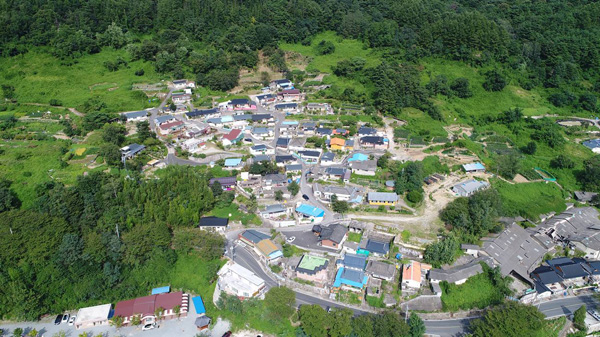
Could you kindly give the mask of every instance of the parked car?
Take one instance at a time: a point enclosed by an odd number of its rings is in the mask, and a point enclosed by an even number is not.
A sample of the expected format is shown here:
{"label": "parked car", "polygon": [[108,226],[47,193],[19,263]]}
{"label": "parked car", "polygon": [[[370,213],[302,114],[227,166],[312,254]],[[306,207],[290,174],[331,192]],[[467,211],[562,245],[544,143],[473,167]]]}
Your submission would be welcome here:
{"label": "parked car", "polygon": [[64,314],[62,318],[62,322],[60,323],[67,323],[69,319],[70,315],[67,313],[65,314]]}
{"label": "parked car", "polygon": [[147,324],[142,327],[142,331],[145,331],[154,329],[156,326],[156,324],[154,323],[150,323],[148,324]]}
{"label": "parked car", "polygon": [[62,321],[62,319],[63,315],[61,314],[57,315],[57,316],[54,322],[55,325],[59,325]]}
{"label": "parked car", "polygon": [[285,240],[289,243],[291,243],[297,238],[294,236],[287,238],[287,240]]}
{"label": "parked car", "polygon": [[303,193],[302,198],[307,201],[309,200],[309,197],[305,194],[304,195]]}
{"label": "parked car", "polygon": [[70,326],[73,326],[74,324],[75,318],[76,320],[76,315],[73,315],[73,317],[72,315],[68,321],[68,325]]}
{"label": "parked car", "polygon": [[222,337],[229,337],[233,334],[232,333],[231,331],[227,331]]}

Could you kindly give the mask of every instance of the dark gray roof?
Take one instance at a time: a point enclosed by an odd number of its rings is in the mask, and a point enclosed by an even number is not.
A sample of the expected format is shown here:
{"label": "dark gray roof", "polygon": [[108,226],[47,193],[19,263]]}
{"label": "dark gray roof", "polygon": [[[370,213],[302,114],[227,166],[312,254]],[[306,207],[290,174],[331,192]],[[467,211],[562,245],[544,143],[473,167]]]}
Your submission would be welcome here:
{"label": "dark gray roof", "polygon": [[207,217],[204,217],[200,219],[199,223],[199,227],[227,227],[229,218],[222,218],[211,216]]}
{"label": "dark gray roof", "polygon": [[533,271],[531,275],[533,279],[540,283],[544,285],[560,282],[564,281],[556,272],[555,270],[548,266],[540,266]]}
{"label": "dark gray roof", "polygon": [[237,181],[236,177],[221,177],[219,178],[211,178],[209,181],[209,185],[211,185],[216,181],[217,181],[222,185],[235,185]]}
{"label": "dark gray roof", "polygon": [[252,120],[255,121],[268,120],[274,117],[270,114],[255,114],[253,115],[252,116]]}
{"label": "dark gray roof", "polygon": [[588,274],[585,270],[580,263],[573,263],[571,264],[566,264],[558,266],[555,266],[554,268],[560,276],[564,279],[569,279],[583,277],[588,276]]}
{"label": "dark gray roof", "polygon": [[234,115],[233,118],[235,121],[239,121],[246,120],[244,121],[253,120],[254,115],[250,114],[243,114],[239,115]]}
{"label": "dark gray roof", "polygon": [[283,103],[279,104],[276,104],[274,107],[279,110],[280,109],[293,109],[297,108],[297,103]]}
{"label": "dark gray roof", "polygon": [[320,235],[320,239],[323,240],[330,240],[339,244],[343,241],[343,239],[348,231],[348,229],[344,226],[337,224],[333,224],[326,227],[323,227]]}
{"label": "dark gray roof", "polygon": [[574,193],[576,201],[577,200],[583,202],[587,202],[591,201],[594,196],[598,194],[593,192],[575,191]]}
{"label": "dark gray roof", "polygon": [[291,81],[287,79],[276,79],[278,80],[273,80],[272,83],[281,84],[287,83],[291,83]]}
{"label": "dark gray roof", "polygon": [[317,128],[316,131],[318,134],[325,135],[330,135],[332,134],[332,130],[328,128]]}
{"label": "dark gray roof", "polygon": [[450,283],[454,283],[461,280],[466,279],[470,277],[478,274],[482,272],[483,270],[480,262],[484,262],[493,268],[493,262],[490,258],[486,257],[480,257],[475,259],[468,263],[444,270],[445,269],[434,269],[430,270],[429,275],[430,280],[441,281],[446,281]]}
{"label": "dark gray roof", "polygon": [[270,236],[261,232],[254,230],[245,230],[241,235],[243,238],[255,244],[265,239],[269,239],[271,237]]}
{"label": "dark gray roof", "polygon": [[329,161],[333,161],[335,157],[335,154],[331,152],[326,152],[322,155],[321,159],[324,160]]}
{"label": "dark gray roof", "polygon": [[286,171],[301,171],[302,169],[302,165],[300,164],[290,164],[285,166]]}
{"label": "dark gray roof", "polygon": [[271,157],[268,155],[257,155],[253,157],[253,162],[256,163],[264,161],[271,161]]}
{"label": "dark gray roof", "polygon": [[363,126],[359,128],[358,133],[359,136],[373,135],[377,133],[377,130],[373,128]]}
{"label": "dark gray roof", "polygon": [[269,148],[265,145],[263,144],[257,144],[259,145],[252,146],[251,149],[255,151],[267,150],[265,149]]}
{"label": "dark gray roof", "polygon": [[345,168],[331,167],[329,167],[325,169],[326,174],[335,175],[339,175],[341,176],[345,174],[346,170]]}
{"label": "dark gray roof", "polygon": [[305,150],[303,151],[298,151],[298,154],[302,156],[313,157],[319,157],[321,153],[319,151],[315,151]]}
{"label": "dark gray roof", "polygon": [[345,268],[344,269],[341,275],[341,278],[358,284],[362,284],[364,280],[365,277],[364,272]]}
{"label": "dark gray roof", "polygon": [[134,143],[123,148],[123,149],[127,148],[127,150],[122,150],[122,153],[125,155],[134,155],[141,151],[145,149],[145,147],[146,146]]}
{"label": "dark gray roof", "polygon": [[370,260],[366,267],[366,272],[369,274],[385,278],[391,278],[395,275],[396,269],[394,265],[378,261]]}
{"label": "dark gray roof", "polygon": [[287,147],[289,145],[290,139],[288,138],[283,138],[281,137],[277,139],[276,146],[282,146]]}
{"label": "dark gray roof", "polygon": [[384,139],[383,137],[375,136],[367,136],[360,138],[360,143],[363,144],[370,144],[383,145],[384,143]]}
{"label": "dark gray roof", "polygon": [[382,242],[370,239],[369,239],[366,246],[366,250],[372,253],[385,254],[389,253],[389,242]]}
{"label": "dark gray roof", "polygon": [[529,234],[525,229],[513,223],[506,228],[498,237],[491,241],[484,244],[484,250],[488,256],[496,260],[501,269],[502,274],[506,276],[512,271],[518,274],[525,279],[528,279],[530,273],[533,269],[541,260],[547,250],[533,238]]}
{"label": "dark gray roof", "polygon": [[198,327],[203,327],[208,326],[211,322],[211,318],[205,315],[200,315],[202,316],[198,316],[195,320],[195,325]]}
{"label": "dark gray roof", "polygon": [[132,112],[122,113],[122,115],[128,119],[130,119],[142,117],[147,117],[147,111],[143,110],[142,111],[138,111]]}
{"label": "dark gray roof", "polygon": [[194,110],[190,112],[185,113],[188,118],[198,117],[216,114],[220,113],[219,112],[217,108],[212,108],[214,109],[200,110]]}
{"label": "dark gray roof", "polygon": [[347,268],[352,268],[357,269],[364,270],[365,266],[367,262],[367,259],[365,255],[351,254],[345,254],[344,259],[338,261],[338,264],[340,264]]}
{"label": "dark gray roof", "polygon": [[278,163],[282,163],[286,162],[295,161],[296,159],[294,156],[290,155],[276,155],[275,160]]}
{"label": "dark gray roof", "polygon": [[231,105],[241,105],[253,103],[250,100],[246,99],[232,99],[230,102]]}

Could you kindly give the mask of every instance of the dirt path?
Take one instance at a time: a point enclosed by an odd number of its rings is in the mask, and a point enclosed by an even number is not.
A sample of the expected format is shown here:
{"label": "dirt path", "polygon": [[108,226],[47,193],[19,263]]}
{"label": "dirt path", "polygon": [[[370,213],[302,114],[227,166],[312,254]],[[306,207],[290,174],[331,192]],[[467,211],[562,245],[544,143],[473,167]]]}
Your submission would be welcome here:
{"label": "dirt path", "polygon": [[49,104],[41,103],[21,103],[21,104],[34,106],[38,106],[49,107],[58,108],[67,109],[74,114],[81,117],[85,115],[74,108],[72,108],[61,106],[53,106]]}

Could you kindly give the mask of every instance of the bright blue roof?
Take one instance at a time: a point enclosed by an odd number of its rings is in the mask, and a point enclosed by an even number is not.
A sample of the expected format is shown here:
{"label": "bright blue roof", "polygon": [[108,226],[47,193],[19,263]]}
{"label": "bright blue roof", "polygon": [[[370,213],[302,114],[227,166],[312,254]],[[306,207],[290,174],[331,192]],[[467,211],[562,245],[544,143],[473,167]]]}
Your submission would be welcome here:
{"label": "bright blue roof", "polygon": [[297,121],[285,121],[281,124],[286,125],[297,125],[300,123]]}
{"label": "bright blue roof", "polygon": [[275,258],[282,257],[283,255],[283,253],[279,250],[277,250],[275,251],[270,254],[269,253],[269,257],[273,259]]}
{"label": "bright blue roof", "polygon": [[197,314],[205,314],[206,312],[206,310],[202,299],[201,296],[195,296],[197,297],[193,297],[192,300],[193,303]]}
{"label": "bright blue roof", "polygon": [[164,287],[160,287],[152,289],[152,293],[151,294],[153,295],[165,293],[169,293],[170,291],[170,286],[162,286]]}
{"label": "bright blue roof", "polygon": [[368,160],[369,157],[365,154],[359,153],[355,153],[349,160],[348,158],[348,162],[357,161],[364,161]]}
{"label": "bright blue roof", "polygon": [[466,172],[467,171],[481,170],[485,170],[485,167],[479,162],[474,162],[476,163],[464,164],[463,167],[464,168]]}
{"label": "bright blue roof", "polygon": [[321,209],[307,204],[302,204],[296,208],[296,212],[302,213],[306,215],[316,217],[320,217],[324,216],[324,210]]}
{"label": "bright blue roof", "polygon": [[221,119],[222,124],[223,123],[228,122],[233,122],[234,120],[233,116],[225,116],[221,117]]}
{"label": "bright blue roof", "polygon": [[233,167],[237,166],[241,163],[242,159],[240,158],[228,158],[227,160],[226,158],[224,165],[227,167]]}
{"label": "bright blue roof", "polygon": [[367,282],[368,278],[364,273],[365,272],[361,272],[354,270],[346,269],[342,267],[338,269],[335,280],[333,286],[337,288],[343,284],[358,288],[363,288]]}

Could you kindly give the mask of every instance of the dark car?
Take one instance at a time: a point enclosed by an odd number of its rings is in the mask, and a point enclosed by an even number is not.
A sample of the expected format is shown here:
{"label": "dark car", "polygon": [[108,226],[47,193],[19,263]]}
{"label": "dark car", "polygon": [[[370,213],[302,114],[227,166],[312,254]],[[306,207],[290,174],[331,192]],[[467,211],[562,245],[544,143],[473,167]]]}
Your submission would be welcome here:
{"label": "dark car", "polygon": [[309,199],[309,197],[305,194],[303,194],[302,197],[303,199],[308,201]]}
{"label": "dark car", "polygon": [[227,331],[222,337],[229,337],[233,334],[232,333],[231,331]]}
{"label": "dark car", "polygon": [[64,315],[61,314],[57,315],[57,316],[54,322],[55,325],[59,325],[61,323],[63,316]]}

